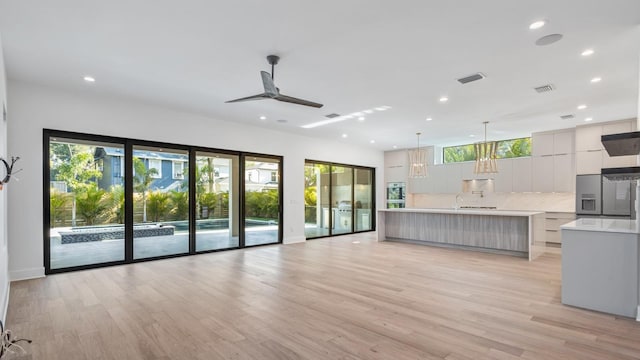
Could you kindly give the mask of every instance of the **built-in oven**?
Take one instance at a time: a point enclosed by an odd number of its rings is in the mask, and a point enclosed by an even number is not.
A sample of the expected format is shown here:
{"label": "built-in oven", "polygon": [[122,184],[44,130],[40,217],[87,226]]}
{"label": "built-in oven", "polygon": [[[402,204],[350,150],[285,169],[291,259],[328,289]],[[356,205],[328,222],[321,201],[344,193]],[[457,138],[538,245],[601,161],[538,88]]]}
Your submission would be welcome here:
{"label": "built-in oven", "polygon": [[405,208],[405,201],[406,187],[404,182],[391,182],[387,184],[387,208]]}

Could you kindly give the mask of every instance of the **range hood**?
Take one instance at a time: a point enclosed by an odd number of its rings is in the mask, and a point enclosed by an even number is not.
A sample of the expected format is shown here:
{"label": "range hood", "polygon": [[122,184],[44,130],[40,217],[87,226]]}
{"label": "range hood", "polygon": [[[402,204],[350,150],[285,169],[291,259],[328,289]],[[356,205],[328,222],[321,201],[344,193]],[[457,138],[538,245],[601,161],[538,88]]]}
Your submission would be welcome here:
{"label": "range hood", "polygon": [[635,180],[640,180],[640,166],[634,166],[632,167],[610,168],[602,168],[601,171],[602,176],[612,181]]}
{"label": "range hood", "polygon": [[604,147],[610,156],[617,156],[636,155],[640,154],[640,131],[631,132],[607,135],[601,135],[601,141]]}

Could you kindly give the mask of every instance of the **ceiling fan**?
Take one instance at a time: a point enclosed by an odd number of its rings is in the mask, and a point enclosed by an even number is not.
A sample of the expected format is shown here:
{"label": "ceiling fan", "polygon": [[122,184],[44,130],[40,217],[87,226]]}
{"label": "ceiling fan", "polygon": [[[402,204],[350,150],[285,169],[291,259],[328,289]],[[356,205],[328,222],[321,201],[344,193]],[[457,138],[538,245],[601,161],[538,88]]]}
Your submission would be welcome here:
{"label": "ceiling fan", "polygon": [[324,105],[318,103],[281,94],[279,90],[274,83],[274,68],[280,59],[279,56],[274,55],[270,55],[266,58],[272,69],[271,74],[265,71],[260,71],[264,88],[264,92],[260,94],[227,101],[225,103],[229,103],[267,99],[272,99],[285,102],[307,106],[318,108],[320,108]]}

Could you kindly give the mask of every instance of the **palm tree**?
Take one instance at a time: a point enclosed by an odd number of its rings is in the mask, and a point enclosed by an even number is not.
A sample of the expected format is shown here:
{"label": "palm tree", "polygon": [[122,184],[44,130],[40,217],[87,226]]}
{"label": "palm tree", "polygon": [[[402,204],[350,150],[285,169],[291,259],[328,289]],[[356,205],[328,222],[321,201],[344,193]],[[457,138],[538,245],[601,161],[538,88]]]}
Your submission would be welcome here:
{"label": "palm tree", "polygon": [[[73,194],[72,211],[72,226],[76,226],[76,197],[90,186],[96,184],[92,183],[102,177],[102,172],[95,168],[94,158],[92,153],[88,151],[83,151],[71,154],[69,160],[59,165],[57,169],[58,172],[56,176],[58,180],[64,181],[71,190]],[[71,146],[69,151],[71,152]]]}
{"label": "palm tree", "polygon": [[78,195],[76,200],[78,213],[85,219],[87,225],[94,225],[99,218],[108,210],[108,205],[105,203],[106,191],[99,188],[96,184],[92,184],[87,187]]}
{"label": "palm tree", "polygon": [[147,222],[147,193],[151,184],[153,181],[153,176],[158,174],[158,172],[155,168],[151,168],[147,169],[144,163],[140,158],[134,157],[133,162],[134,172],[135,174],[133,178],[134,182],[134,187],[135,191],[142,194],[143,206],[143,222]]}

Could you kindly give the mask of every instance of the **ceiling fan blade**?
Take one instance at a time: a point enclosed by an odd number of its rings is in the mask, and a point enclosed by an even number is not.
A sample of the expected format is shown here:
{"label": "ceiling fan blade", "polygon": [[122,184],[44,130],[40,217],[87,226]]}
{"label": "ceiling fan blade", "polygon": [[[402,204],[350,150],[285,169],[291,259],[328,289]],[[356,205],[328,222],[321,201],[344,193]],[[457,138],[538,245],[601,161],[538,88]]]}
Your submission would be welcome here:
{"label": "ceiling fan blade", "polygon": [[265,94],[268,94],[273,96],[277,96],[279,92],[278,91],[271,76],[272,75],[267,72],[263,71],[261,71],[261,75],[263,83]]}
{"label": "ceiling fan blade", "polygon": [[309,101],[280,94],[276,95],[278,96],[272,97],[276,100],[291,103],[296,104],[313,107],[317,108],[321,108],[324,104],[321,104]]}
{"label": "ceiling fan blade", "polygon": [[258,100],[268,99],[272,97],[265,93],[264,93],[262,94],[261,94],[245,97],[227,101],[224,103],[230,103],[247,101]]}

